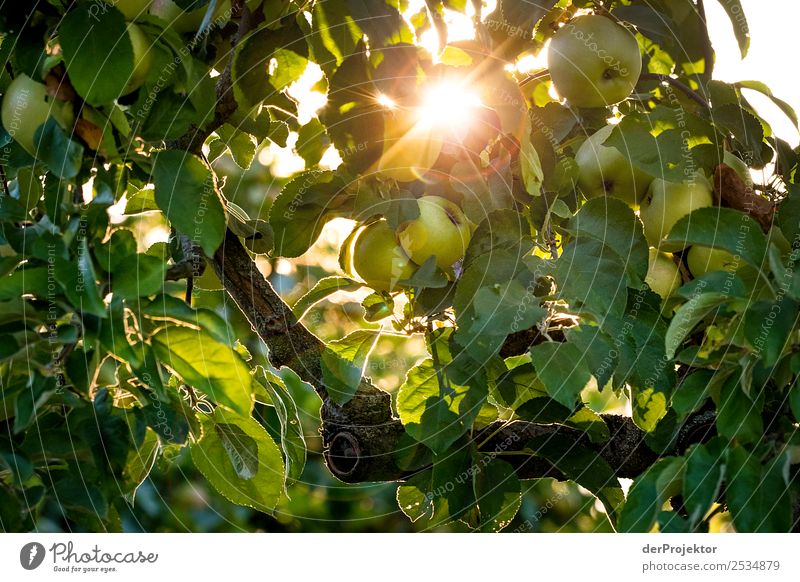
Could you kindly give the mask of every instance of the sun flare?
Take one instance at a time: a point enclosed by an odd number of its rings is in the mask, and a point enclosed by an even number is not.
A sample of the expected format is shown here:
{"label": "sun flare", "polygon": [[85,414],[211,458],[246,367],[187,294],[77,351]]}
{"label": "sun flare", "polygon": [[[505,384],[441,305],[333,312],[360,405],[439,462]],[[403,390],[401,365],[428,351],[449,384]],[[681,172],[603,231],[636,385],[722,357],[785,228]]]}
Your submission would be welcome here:
{"label": "sun flare", "polygon": [[444,126],[449,128],[462,129],[470,124],[474,118],[477,108],[481,107],[482,103],[478,95],[459,83],[445,82],[430,86],[424,90],[422,104],[419,111],[419,121],[424,124]]}

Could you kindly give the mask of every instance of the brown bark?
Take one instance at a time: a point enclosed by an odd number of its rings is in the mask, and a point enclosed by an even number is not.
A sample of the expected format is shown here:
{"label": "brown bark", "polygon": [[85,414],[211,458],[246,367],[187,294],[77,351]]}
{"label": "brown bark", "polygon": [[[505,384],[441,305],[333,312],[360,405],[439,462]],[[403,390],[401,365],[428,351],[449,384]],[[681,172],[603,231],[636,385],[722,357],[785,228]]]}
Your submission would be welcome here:
{"label": "brown bark", "polygon": [[735,170],[724,164],[720,164],[715,170],[713,186],[716,202],[721,206],[732,208],[746,213],[756,220],[765,232],[769,231],[772,225],[776,208],[775,204],[755,191],[752,187],[748,187]]}

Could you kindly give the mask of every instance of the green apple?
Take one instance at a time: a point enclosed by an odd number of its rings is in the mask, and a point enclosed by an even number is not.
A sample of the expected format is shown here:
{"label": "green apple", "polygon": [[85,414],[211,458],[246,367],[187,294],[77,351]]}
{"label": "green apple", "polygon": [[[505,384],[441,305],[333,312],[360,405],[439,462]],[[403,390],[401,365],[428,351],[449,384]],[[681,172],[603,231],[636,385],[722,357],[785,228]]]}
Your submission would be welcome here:
{"label": "green apple", "polygon": [[127,20],[133,20],[146,15],[153,0],[105,0],[106,3],[113,5],[124,15]]}
{"label": "green apple", "polygon": [[152,66],[152,62],[153,58],[148,37],[144,34],[140,27],[132,23],[128,23],[127,26],[129,36],[133,49],[134,69],[123,91],[123,95],[129,94],[139,88],[146,80]]}
{"label": "green apple", "polygon": [[383,152],[374,169],[380,177],[405,182],[417,180],[433,166],[439,157],[443,144],[443,130],[435,124],[421,121],[414,109],[407,110],[399,108],[388,111],[384,118],[384,131]]}
{"label": "green apple", "polygon": [[418,200],[420,213],[418,217],[401,225],[398,234],[401,246],[416,264],[422,265],[432,256],[436,256],[436,264],[443,269],[448,269],[464,256],[472,234],[472,225],[459,206],[447,199],[437,196],[423,196]]}
{"label": "green apple", "polygon": [[686,262],[689,270],[695,278],[699,277],[709,272],[720,271],[732,273],[738,270],[741,263],[737,258],[726,250],[694,245],[690,248],[686,256]]}
{"label": "green apple", "polygon": [[641,203],[640,216],[644,226],[644,233],[651,246],[658,247],[662,239],[666,237],[677,222],[682,218],[698,208],[713,206],[713,197],[710,184],[699,172],[694,175],[692,180],[682,183],[669,182],[662,179],[655,179],[651,184],[644,199]]}
{"label": "green apple", "polygon": [[[209,4],[206,4],[193,10],[185,11],[171,0],[153,0],[150,10],[151,14],[167,22],[172,29],[181,34],[197,31],[202,23]],[[212,22],[225,23],[231,18],[231,0],[219,0],[212,17]]]}
{"label": "green apple", "polygon": [[358,276],[371,287],[376,290],[389,292],[397,290],[399,281],[410,278],[416,269],[409,257],[398,243],[397,237],[394,231],[384,219],[366,226],[357,236],[353,244],[352,253],[352,262],[353,268]]}
{"label": "green apple", "polygon": [[657,249],[651,247],[649,250],[649,261],[648,270],[645,281],[653,291],[665,299],[672,295],[682,284],[682,278],[679,269],[673,259],[671,254],[658,251]]}
{"label": "green apple", "polygon": [[52,115],[62,128],[66,129],[70,127],[75,119],[71,103],[59,101],[48,95],[45,85],[32,79],[25,74],[21,74],[10,83],[3,97],[1,112],[3,125],[9,135],[31,154],[35,156],[36,150],[34,140],[36,130]]}
{"label": "green apple", "polygon": [[637,39],[629,30],[607,17],[598,15],[583,15],[573,19],[556,32],[551,41],[548,52],[548,66],[552,82],[559,95],[567,99],[573,106],[594,108],[612,105],[626,99],[632,93],[641,73],[642,61]]}
{"label": "green apple", "polygon": [[615,128],[611,125],[607,125],[587,139],[578,150],[575,157],[579,170],[578,182],[582,192],[589,198],[603,196],[611,196],[621,199],[633,207],[637,207],[654,178],[642,171],[633,167],[630,162],[615,148],[603,145]]}

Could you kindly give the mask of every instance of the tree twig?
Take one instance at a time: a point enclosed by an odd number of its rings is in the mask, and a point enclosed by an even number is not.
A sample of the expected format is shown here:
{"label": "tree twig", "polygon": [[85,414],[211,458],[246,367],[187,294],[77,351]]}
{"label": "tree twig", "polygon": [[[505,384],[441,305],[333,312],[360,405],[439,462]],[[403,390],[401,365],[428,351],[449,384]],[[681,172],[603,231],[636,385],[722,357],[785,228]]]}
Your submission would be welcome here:
{"label": "tree twig", "polygon": [[710,104],[706,99],[681,81],[668,75],[653,73],[644,73],[639,77],[639,82],[648,81],[658,81],[663,84],[667,84],[681,91],[691,99],[706,109],[710,109]]}
{"label": "tree twig", "polygon": [[3,194],[10,197],[10,193],[4,166],[0,163],[0,182],[2,185]]}
{"label": "tree twig", "polygon": [[438,39],[438,50],[437,54],[441,54],[444,50],[448,41],[448,33],[447,26],[437,8],[440,3],[436,0],[425,0],[427,11],[430,18],[436,30]]}

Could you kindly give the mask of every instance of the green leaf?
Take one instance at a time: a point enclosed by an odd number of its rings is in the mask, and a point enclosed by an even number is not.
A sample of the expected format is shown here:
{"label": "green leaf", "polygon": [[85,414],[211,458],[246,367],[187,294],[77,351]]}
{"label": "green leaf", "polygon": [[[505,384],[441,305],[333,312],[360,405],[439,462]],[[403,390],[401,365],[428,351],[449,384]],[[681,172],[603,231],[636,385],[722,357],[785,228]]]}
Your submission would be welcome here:
{"label": "green leaf", "polygon": [[539,378],[552,398],[569,409],[574,408],[581,392],[591,379],[591,375],[582,357],[580,350],[574,345],[567,343],[546,342],[532,347],[530,354]]}
{"label": "green leaf", "polygon": [[217,408],[211,418],[203,423],[203,437],[196,443],[190,446],[191,456],[195,465],[220,494],[236,504],[251,507],[269,514],[275,507],[283,491],[284,479],[284,466],[280,451],[265,429],[256,420]]}
{"label": "green leaf", "polygon": [[242,414],[249,414],[253,403],[251,391],[251,378],[247,366],[233,349],[216,341],[204,331],[176,325],[172,325],[159,330],[151,339],[156,356],[166,365],[172,369],[188,384],[206,394],[214,402],[225,405]]}
{"label": "green leaf", "polygon": [[679,385],[673,395],[672,400],[672,408],[681,420],[685,419],[690,414],[699,409],[709,396],[709,387],[714,379],[715,372],[711,370],[705,370],[701,369],[693,372],[686,377]]}
{"label": "green leaf", "polygon": [[229,150],[234,161],[241,169],[245,170],[249,168],[255,156],[256,150],[256,144],[254,139],[248,134],[228,124],[225,124],[216,131]]}
{"label": "green leaf", "polygon": [[125,212],[126,215],[133,215],[160,210],[155,200],[155,193],[153,189],[147,189],[136,190],[131,194],[129,189],[129,196],[126,203]]}
{"label": "green leaf", "polygon": [[[522,257],[528,254],[533,245],[529,226],[524,217],[517,211],[508,209],[494,210],[483,218],[474,232],[470,240],[463,263],[464,269],[468,268],[482,257],[487,260],[486,255],[491,255],[494,260],[498,260],[498,256],[510,257],[517,271],[521,266]],[[489,282],[484,282],[479,286],[485,286]],[[504,280],[500,277],[497,282]]]}
{"label": "green leaf", "polygon": [[396,494],[397,503],[402,512],[414,523],[422,517],[432,518],[434,510],[433,499],[428,494],[427,488],[431,475],[427,472],[414,475],[398,487]]}
{"label": "green leaf", "polygon": [[788,479],[789,471],[789,460],[787,454],[780,455],[762,465],[757,454],[750,454],[741,446],[734,444],[728,448],[727,462],[729,478],[726,487],[726,501],[737,531],[743,533],[784,533],[790,531],[792,524],[792,509]]}
{"label": "green leaf", "polygon": [[679,129],[668,129],[655,136],[651,133],[652,129],[652,121],[648,115],[626,115],[619,124],[615,126],[609,138],[603,144],[615,148],[638,169],[652,176],[674,181],[682,181],[685,177],[682,165],[684,152],[684,142]]}
{"label": "green leaf", "polygon": [[479,412],[486,395],[470,386],[461,386],[448,381],[443,370],[438,371],[442,379],[442,384],[431,359],[427,359],[408,371],[405,381],[398,391],[397,408],[400,418],[408,433],[415,439],[424,444],[436,454],[443,454],[462,435],[466,432]]}
{"label": "green leaf", "polygon": [[23,267],[6,276],[0,277],[0,301],[4,301],[14,300],[24,295],[31,295],[43,299],[47,297],[50,278],[46,267],[31,267],[27,268]]}
{"label": "green leaf", "polygon": [[694,445],[686,455],[686,464],[683,485],[683,501],[689,516],[689,521],[692,528],[696,528],[717,499],[725,476],[725,457],[727,444],[723,439],[717,438],[707,443]]}
{"label": "green leaf", "polygon": [[155,200],[172,224],[180,231],[198,243],[208,256],[212,256],[222,242],[226,227],[225,213],[220,200],[215,190],[212,176],[208,168],[199,158],[185,151],[167,150],[157,154],[153,172],[153,179],[155,186]]}
{"label": "green leaf", "polygon": [[737,99],[737,102],[723,105],[715,104],[713,118],[715,125],[734,136],[734,149],[750,152],[755,160],[761,160],[765,133],[764,126],[759,118],[746,108],[746,102],[742,103],[741,99]]}
{"label": "green leaf", "polygon": [[316,304],[331,295],[339,291],[355,291],[362,287],[362,284],[350,278],[337,276],[330,276],[321,279],[304,295],[292,306],[292,312],[298,320],[302,319],[309,310]]}
{"label": "green leaf", "polygon": [[750,43],[750,31],[746,16],[740,0],[719,0],[719,2],[728,15],[730,19],[737,42],[739,46],[742,60],[747,56]]}
{"label": "green leaf", "polygon": [[359,45],[357,52],[346,58],[330,79],[328,106],[321,111],[322,119],[335,146],[348,168],[359,173],[367,172],[378,159],[383,152],[384,113],[373,97],[377,91],[372,80],[363,45]]}
{"label": "green leaf", "polygon": [[528,329],[547,315],[548,310],[538,305],[538,299],[532,297],[519,281],[513,280],[504,284],[480,288],[474,297],[469,317],[459,317],[459,327],[454,336],[470,355],[478,361],[482,361],[496,355],[508,334],[521,330]]}
{"label": "green leaf", "polygon": [[589,238],[581,237],[568,244],[556,263],[554,274],[562,297],[575,309],[593,315],[600,320],[610,314],[621,315],[627,302],[626,268],[625,264],[614,251],[599,241]]}
{"label": "green leaf", "polygon": [[340,405],[344,405],[352,399],[360,385],[368,357],[377,342],[379,333],[374,330],[358,330],[341,339],[330,342],[325,346],[321,360],[323,381],[331,400]]}
{"label": "green leaf", "polygon": [[334,203],[342,199],[344,185],[332,172],[310,171],[299,175],[285,185],[271,207],[269,221],[274,231],[275,255],[283,257],[296,257],[302,255],[316,241],[330,214],[334,214]]}
{"label": "green leaf", "polygon": [[55,259],[54,271],[57,279],[67,297],[78,312],[91,314],[100,317],[106,317],[106,307],[99,293],[94,269],[88,249],[88,243],[84,239],[81,244],[81,249],[75,262],[59,258]]}
{"label": "green leaf", "polygon": [[742,443],[752,443],[757,442],[764,438],[764,425],[761,415],[764,405],[764,394],[760,389],[757,394],[749,395],[751,391],[748,378],[741,370],[728,378],[722,386],[717,401],[717,409],[716,424],[719,434],[730,439],[736,439]]}
{"label": "green leaf", "polygon": [[672,229],[664,244],[664,250],[679,250],[689,245],[697,245],[726,250],[735,256],[739,256],[745,261],[756,268],[760,268],[767,252],[767,240],[760,226],[746,214],[729,208],[708,207],[698,209],[678,221]]}
{"label": "green leaf", "polygon": [[136,254],[130,257],[126,267],[116,269],[113,273],[113,293],[125,299],[133,300],[139,297],[152,295],[159,292],[163,286],[167,265],[161,258],[145,254]]}
{"label": "green leaf", "polygon": [[[394,311],[394,301],[390,296],[380,293],[372,293],[365,298],[361,304],[365,311],[364,320],[371,322],[376,322],[390,316]],[[419,300],[419,294],[415,298]]]}
{"label": "green leaf", "polygon": [[317,165],[330,144],[325,128],[317,118],[312,118],[309,122],[300,128],[298,132],[298,138],[295,147],[298,155],[304,159],[307,168],[311,168]]}
{"label": "green leaf", "polygon": [[279,420],[281,427],[281,440],[280,445],[285,457],[287,480],[296,480],[301,477],[306,463],[307,451],[303,429],[297,406],[281,377],[267,369],[259,368],[256,373],[257,380],[268,394]]}
{"label": "green leaf", "polygon": [[596,378],[598,389],[602,390],[612,378],[618,363],[618,352],[613,346],[613,339],[604,333],[601,328],[588,325],[578,325],[567,330],[566,335],[569,343],[576,346],[580,351],[592,375]]}
{"label": "green leaf", "polygon": [[84,0],[67,13],[59,27],[59,38],[70,81],[76,90],[89,104],[97,106],[113,101],[122,94],[133,73],[134,67],[134,57],[133,48],[123,15],[116,9],[108,7],[100,10],[94,2]]}
{"label": "green leaf", "polygon": [[137,304],[138,309],[136,312],[137,316],[142,316],[156,320],[173,320],[181,321],[202,329],[217,341],[232,347],[236,338],[224,319],[212,310],[200,308],[195,309],[182,300],[169,295],[159,295],[149,302],[143,301]]}
{"label": "green leaf", "polygon": [[689,335],[697,324],[713,311],[719,307],[731,301],[733,297],[720,293],[713,292],[696,295],[680,307],[671,321],[666,336],[666,356],[672,360],[683,342]]}
{"label": "green leaf", "polygon": [[[760,93],[771,99],[776,106],[789,118],[796,127],[798,127],[798,117],[793,107],[785,101],[775,96],[769,87],[764,82],[750,80],[734,83],[734,86],[740,89],[749,89]],[[733,0],[732,4],[739,4],[738,0]],[[740,13],[740,17],[744,18],[744,13]],[[724,1],[722,3],[726,5],[729,4]]]}
{"label": "green leaf", "polygon": [[648,246],[641,223],[627,204],[614,198],[600,197],[590,199],[567,224],[567,230],[577,237],[582,236],[596,239],[614,251],[625,264],[629,275],[631,287],[638,287],[646,276],[648,268]]}
{"label": "green leaf", "polygon": [[788,188],[788,196],[779,204],[776,221],[784,235],[790,240],[796,240],[800,235],[800,184],[796,185],[790,185]]}
{"label": "green leaf", "polygon": [[745,314],[744,323],[744,334],[753,349],[755,355],[761,359],[763,366],[768,367],[775,365],[790,342],[790,336],[793,331],[798,318],[798,304],[784,296],[778,301],[765,300],[759,301],[749,306]]}
{"label": "green leaf", "polygon": [[448,286],[448,280],[445,274],[436,266],[436,256],[431,256],[416,270],[410,278],[398,281],[400,285],[423,289],[440,289]]}
{"label": "green leaf", "polygon": [[255,478],[259,470],[258,454],[258,445],[255,440],[245,433],[241,428],[234,424],[224,423],[215,423],[213,427],[219,439],[238,478],[244,480],[249,480]]}
{"label": "green leaf", "polygon": [[[236,45],[231,72],[234,85],[234,96],[242,111],[248,111],[264,100],[273,97],[290,82],[301,75],[306,65],[307,45],[302,31],[295,19],[287,18],[282,21],[282,26],[276,29],[270,28],[268,23],[250,33]],[[274,69],[271,65],[273,57],[276,59]]]}
{"label": "green leaf", "polygon": [[399,11],[384,0],[345,0],[349,13],[357,24],[369,38],[371,47],[377,48],[402,42],[413,42],[413,38]]}
{"label": "green leaf", "polygon": [[34,137],[34,144],[37,154],[37,158],[44,162],[52,173],[61,178],[73,178],[79,173],[83,158],[84,147],[77,142],[72,140],[53,117],[49,117],[45,123],[36,130]]}
{"label": "green leaf", "polygon": [[523,139],[520,154],[520,171],[527,193],[532,196],[540,196],[542,192],[542,184],[544,180],[544,173],[539,155],[531,141],[529,133],[526,133]]}
{"label": "green leaf", "polygon": [[137,489],[149,475],[160,451],[160,444],[157,434],[152,430],[148,430],[141,444],[129,452],[127,462],[124,469],[123,475],[126,491],[126,499],[132,504]]}
{"label": "green leaf", "polygon": [[[312,14],[312,33],[309,38],[309,43],[317,58],[315,60],[329,75],[336,65],[341,65],[344,59],[355,51],[356,45],[361,36],[361,31],[352,18],[347,7],[344,2],[316,2],[313,7]],[[333,62],[320,57],[326,52],[334,57]],[[318,47],[317,43],[323,45]]]}
{"label": "green leaf", "polygon": [[536,455],[544,458],[569,479],[591,491],[604,505],[610,520],[615,523],[624,501],[624,495],[613,470],[607,462],[594,451],[574,442],[574,440],[556,435],[533,438],[527,445]]}
{"label": "green leaf", "polygon": [[681,492],[684,467],[684,460],[680,458],[668,457],[660,460],[650,467],[646,472],[636,479],[630,490],[624,507],[621,513],[618,525],[621,532],[633,532],[646,533],[650,531],[655,523],[663,504],[673,496]]}
{"label": "green leaf", "polygon": [[509,525],[519,510],[521,503],[521,484],[512,466],[502,460],[494,459],[488,455],[479,457],[478,469],[473,475],[473,485],[480,515],[480,532],[496,532],[500,531]]}

